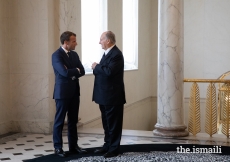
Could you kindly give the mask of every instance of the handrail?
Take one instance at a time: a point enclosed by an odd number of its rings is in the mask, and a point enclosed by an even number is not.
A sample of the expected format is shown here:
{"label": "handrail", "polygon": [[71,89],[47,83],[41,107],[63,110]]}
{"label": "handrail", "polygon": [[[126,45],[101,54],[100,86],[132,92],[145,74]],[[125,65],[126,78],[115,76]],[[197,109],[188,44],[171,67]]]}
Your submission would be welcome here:
{"label": "handrail", "polygon": [[222,80],[218,79],[185,79],[182,81],[187,82],[200,82],[204,83],[204,82],[208,83],[212,82],[213,83],[230,83],[230,80],[226,79],[220,79]]}
{"label": "handrail", "polygon": [[[209,83],[209,86],[207,88],[207,94],[205,122],[205,132],[209,134],[211,136],[216,133],[217,133],[217,125],[219,126],[220,121],[222,121],[222,133],[226,135],[228,139],[230,135],[230,80],[228,79],[189,79],[187,78],[182,81],[187,82],[193,82],[190,93],[189,112],[188,131],[194,135],[201,131],[200,130],[200,96],[199,87],[197,83]],[[215,83],[219,83],[219,92],[221,92],[221,96],[218,92],[218,105],[217,107],[216,100],[216,90]],[[224,116],[223,120],[220,119],[221,111],[224,111],[223,112]],[[220,109],[221,101],[223,106],[223,110]],[[220,87],[220,83],[225,83],[221,86]]]}

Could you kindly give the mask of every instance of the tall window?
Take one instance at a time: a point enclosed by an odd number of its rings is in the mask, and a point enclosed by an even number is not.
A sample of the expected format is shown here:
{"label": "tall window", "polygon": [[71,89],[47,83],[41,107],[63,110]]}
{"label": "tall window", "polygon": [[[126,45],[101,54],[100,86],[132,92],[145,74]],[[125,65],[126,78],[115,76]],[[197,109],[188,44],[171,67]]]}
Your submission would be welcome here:
{"label": "tall window", "polygon": [[93,62],[99,62],[101,58],[104,51],[102,50],[100,45],[99,44],[100,37],[102,33],[103,32],[107,30],[107,0],[81,0],[81,16],[82,43],[82,63],[85,69],[86,73],[91,73],[92,71],[91,66]]}
{"label": "tall window", "polygon": [[121,1],[123,2],[123,50],[125,65],[125,70],[137,69],[138,67],[138,0],[125,0]]}
{"label": "tall window", "polygon": [[[92,73],[91,66],[93,62],[99,62],[101,58],[104,51],[99,44],[99,40],[102,32],[107,31],[107,0],[81,0],[81,11],[82,39],[81,44],[82,42],[82,62],[85,69],[86,73]],[[125,65],[124,69],[127,70],[138,69],[138,0],[123,0],[123,23],[122,21],[123,27],[123,47],[122,51],[124,56]]]}

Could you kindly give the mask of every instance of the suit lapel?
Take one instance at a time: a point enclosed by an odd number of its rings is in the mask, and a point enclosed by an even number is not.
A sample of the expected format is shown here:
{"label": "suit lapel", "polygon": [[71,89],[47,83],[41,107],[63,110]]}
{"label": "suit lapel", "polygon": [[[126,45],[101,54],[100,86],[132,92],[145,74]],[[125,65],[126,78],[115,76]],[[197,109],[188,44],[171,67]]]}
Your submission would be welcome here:
{"label": "suit lapel", "polygon": [[107,56],[106,57],[104,53],[100,61],[100,64],[104,61]]}
{"label": "suit lapel", "polygon": [[106,60],[111,57],[111,55],[116,46],[117,45],[115,45],[104,58],[101,59],[100,64],[101,64]]}
{"label": "suit lapel", "polygon": [[69,58],[63,49],[61,48],[60,47],[61,53],[66,63],[71,67],[72,67],[70,55],[71,55],[71,53],[70,51]]}
{"label": "suit lapel", "polygon": [[68,60],[71,66],[74,67],[73,64],[74,66],[73,58],[74,60],[73,54],[70,50],[69,55],[69,56]]}

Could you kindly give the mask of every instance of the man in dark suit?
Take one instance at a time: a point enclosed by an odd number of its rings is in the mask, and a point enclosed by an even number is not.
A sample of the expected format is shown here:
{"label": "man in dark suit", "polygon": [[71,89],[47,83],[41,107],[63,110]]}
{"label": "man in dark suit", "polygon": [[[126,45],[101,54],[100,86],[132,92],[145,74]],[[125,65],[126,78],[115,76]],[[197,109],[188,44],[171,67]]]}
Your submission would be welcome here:
{"label": "man in dark suit", "polygon": [[106,153],[103,155],[105,158],[117,156],[119,154],[120,142],[122,133],[123,115],[124,105],[126,102],[125,95],[125,91],[123,78],[124,72],[124,59],[122,53],[115,44],[116,42],[114,33],[110,31],[105,31],[107,32],[102,33],[99,44],[100,43],[105,52],[99,64],[95,62],[92,65],[93,73],[95,76],[94,86],[93,93],[93,99],[99,106],[101,113],[103,126],[105,135],[104,139],[104,143],[103,147],[94,151],[96,153]]}
{"label": "man in dark suit", "polygon": [[56,103],[56,111],[53,129],[53,141],[55,150],[55,154],[56,154],[62,157],[66,157],[66,153],[62,149],[63,145],[62,136],[62,132],[64,124],[65,117],[67,113],[68,119],[68,135],[69,151],[72,153],[86,153],[86,151],[80,148],[77,143],[78,139],[77,131],[78,113],[79,112],[80,94],[79,77],[85,75],[85,71],[77,53],[73,51],[77,44],[76,38],[76,34],[69,31],[67,31],[61,34],[60,39],[62,46],[58,49],[52,54],[52,65],[54,70],[55,76],[55,83],[53,97]]}

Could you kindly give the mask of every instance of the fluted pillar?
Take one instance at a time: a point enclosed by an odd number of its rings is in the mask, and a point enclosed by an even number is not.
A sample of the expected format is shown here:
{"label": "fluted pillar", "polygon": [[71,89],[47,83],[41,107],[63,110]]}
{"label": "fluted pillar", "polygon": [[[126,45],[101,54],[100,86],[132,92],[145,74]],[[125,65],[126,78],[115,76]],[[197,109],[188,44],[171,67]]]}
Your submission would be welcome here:
{"label": "fluted pillar", "polygon": [[183,93],[184,63],[183,59],[184,45],[184,34],[183,13],[184,7],[183,0],[158,0],[158,94],[157,117],[157,123],[155,126],[156,130],[153,130],[153,134],[159,136],[172,137],[176,137],[187,136],[189,133],[184,129],[188,128],[184,125],[183,100]]}

